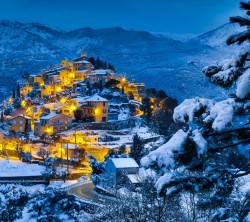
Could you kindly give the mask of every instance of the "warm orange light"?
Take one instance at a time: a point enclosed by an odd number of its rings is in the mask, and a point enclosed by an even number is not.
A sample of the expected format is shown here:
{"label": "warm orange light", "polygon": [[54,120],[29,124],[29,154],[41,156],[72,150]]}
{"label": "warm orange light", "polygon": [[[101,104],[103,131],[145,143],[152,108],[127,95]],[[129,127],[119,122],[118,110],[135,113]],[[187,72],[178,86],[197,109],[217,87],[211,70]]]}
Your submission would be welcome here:
{"label": "warm orange light", "polygon": [[26,107],[27,103],[25,100],[22,100],[21,105],[22,107]]}
{"label": "warm orange light", "polygon": [[76,110],[77,107],[73,105],[69,108],[73,111]]}
{"label": "warm orange light", "polygon": [[65,103],[67,99],[64,97],[65,98],[61,98],[60,102],[63,103]]}
{"label": "warm orange light", "polygon": [[27,107],[26,111],[26,115],[29,116],[33,115],[32,114],[32,112],[31,107]]}
{"label": "warm orange light", "polygon": [[48,135],[49,134],[53,133],[53,127],[46,127],[45,131]]}

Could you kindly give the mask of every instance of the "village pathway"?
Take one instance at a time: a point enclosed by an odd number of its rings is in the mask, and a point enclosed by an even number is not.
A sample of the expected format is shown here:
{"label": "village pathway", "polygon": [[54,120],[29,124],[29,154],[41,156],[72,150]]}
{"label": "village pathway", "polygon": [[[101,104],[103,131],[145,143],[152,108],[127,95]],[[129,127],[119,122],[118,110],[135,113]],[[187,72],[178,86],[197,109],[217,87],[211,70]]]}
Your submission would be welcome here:
{"label": "village pathway", "polygon": [[70,187],[68,190],[68,193],[77,196],[78,198],[93,202],[94,203],[101,204],[105,204],[105,201],[103,197],[99,195],[95,194],[95,192],[93,191],[95,187],[93,183],[92,182],[89,182],[85,183]]}

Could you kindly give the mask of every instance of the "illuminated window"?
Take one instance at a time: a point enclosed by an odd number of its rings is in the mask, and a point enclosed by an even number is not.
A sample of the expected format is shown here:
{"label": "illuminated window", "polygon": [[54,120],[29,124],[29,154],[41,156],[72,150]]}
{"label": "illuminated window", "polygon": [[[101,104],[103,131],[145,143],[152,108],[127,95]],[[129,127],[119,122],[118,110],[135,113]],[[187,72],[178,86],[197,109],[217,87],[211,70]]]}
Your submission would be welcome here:
{"label": "illuminated window", "polygon": [[20,130],[23,130],[23,127],[21,125]]}
{"label": "illuminated window", "polygon": [[21,119],[19,122],[21,125],[23,123]]}

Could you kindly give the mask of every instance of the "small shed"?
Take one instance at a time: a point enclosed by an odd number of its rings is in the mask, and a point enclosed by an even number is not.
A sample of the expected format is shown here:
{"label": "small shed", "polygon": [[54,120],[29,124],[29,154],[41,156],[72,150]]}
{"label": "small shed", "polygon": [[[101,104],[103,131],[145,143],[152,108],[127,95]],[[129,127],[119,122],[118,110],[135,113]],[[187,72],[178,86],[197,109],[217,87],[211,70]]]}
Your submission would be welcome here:
{"label": "small shed", "polygon": [[[127,177],[129,176],[127,175],[134,175],[138,173],[139,171],[139,167],[135,160],[132,158],[113,158],[109,159],[105,166],[105,169],[107,174],[110,178],[113,177],[114,179],[114,187],[127,184],[127,182],[132,176]],[[135,177],[133,176],[133,180]]]}

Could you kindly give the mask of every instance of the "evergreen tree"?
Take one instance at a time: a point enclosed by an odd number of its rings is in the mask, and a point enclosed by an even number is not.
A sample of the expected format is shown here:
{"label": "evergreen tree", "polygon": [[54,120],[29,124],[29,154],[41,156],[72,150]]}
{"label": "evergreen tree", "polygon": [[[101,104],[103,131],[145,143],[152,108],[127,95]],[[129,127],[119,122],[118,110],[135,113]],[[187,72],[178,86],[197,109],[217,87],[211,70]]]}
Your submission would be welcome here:
{"label": "evergreen tree", "polygon": [[13,86],[12,93],[12,98],[15,99],[16,97],[16,95],[14,87]]}
{"label": "evergreen tree", "polygon": [[95,67],[95,58],[94,57],[90,57],[89,59],[88,57],[88,61]]}
{"label": "evergreen tree", "polygon": [[13,102],[12,104],[15,109],[22,107],[21,106],[21,98],[20,97],[16,97]]}
{"label": "evergreen tree", "polygon": [[162,135],[169,136],[175,132],[182,127],[183,124],[177,123],[174,122],[172,116],[173,116],[174,108],[177,107],[178,103],[177,100],[170,97],[166,97],[165,99],[161,100],[160,104],[159,102],[159,107],[155,110],[152,116],[152,121],[154,129],[160,134]]}
{"label": "evergreen tree", "polygon": [[102,80],[100,80],[99,83],[99,89],[101,93],[103,89],[103,87]]}
{"label": "evergreen tree", "polygon": [[17,97],[21,98],[20,97],[20,85],[18,81],[17,86],[17,95],[16,93]]}
{"label": "evergreen tree", "polygon": [[95,69],[100,69],[101,67],[101,61],[99,57],[98,56],[95,62]]}
{"label": "evergreen tree", "polygon": [[111,64],[109,62],[108,66],[108,70],[109,69],[113,71],[116,72],[115,67]]}
{"label": "evergreen tree", "polygon": [[239,25],[247,28],[246,31],[243,31],[239,33],[235,34],[231,36],[227,39],[227,44],[229,45],[237,43],[237,44],[241,44],[246,41],[249,41],[250,39],[250,2],[240,2],[240,8],[246,11],[246,15],[245,17],[239,16],[230,17],[230,21],[231,23],[235,23],[239,24]]}
{"label": "evergreen tree", "polygon": [[146,118],[147,123],[149,124],[151,120],[152,114],[152,108],[153,104],[150,100],[150,98],[146,97],[142,100],[142,105],[140,107],[141,111],[145,112],[144,113],[144,115]]}
{"label": "evergreen tree", "polygon": [[167,95],[164,90],[159,90],[158,92],[157,90],[155,97],[160,100],[161,100],[167,97]]}
{"label": "evergreen tree", "polygon": [[81,122],[79,121],[83,121],[84,115],[84,113],[82,109],[79,108],[75,110],[74,113],[75,120]]}
{"label": "evergreen tree", "polygon": [[117,87],[117,85],[121,82],[118,80],[114,79],[110,79],[110,80],[106,82],[105,87],[108,88],[113,87]]}
{"label": "evergreen tree", "polygon": [[[203,71],[206,76],[210,78],[211,82],[223,87],[227,88],[231,87],[236,80],[241,78],[243,85],[243,80],[246,82],[248,78],[246,75],[243,79],[242,74],[250,67],[249,63],[250,59],[250,55],[249,48],[248,47],[241,49],[239,53],[235,55],[231,58],[209,66],[205,67]],[[241,44],[244,42],[249,42],[250,38],[250,2],[246,3],[244,2],[240,2],[241,8],[246,11],[246,17],[236,16],[230,18],[231,23],[236,23],[247,28],[246,30],[235,34],[231,36],[227,39],[227,44],[229,45],[237,43],[237,44]],[[239,95],[236,89],[236,97],[242,97],[242,95]],[[244,83],[247,85],[248,83]]]}
{"label": "evergreen tree", "polygon": [[4,122],[4,111],[2,109],[1,114],[1,122]]}
{"label": "evergreen tree", "polygon": [[104,65],[104,69],[108,69],[107,62],[105,60]]}
{"label": "evergreen tree", "polygon": [[[250,212],[250,205],[249,186],[245,191],[240,191],[238,181],[248,180],[250,174],[249,165],[249,158],[250,130],[249,126],[250,106],[250,67],[246,62],[249,58],[249,52],[245,51],[229,61],[206,67],[203,71],[210,80],[217,85],[227,87],[232,85],[236,86],[235,95],[228,95],[227,99],[219,101],[215,100],[196,97],[192,99],[187,99],[181,104],[174,109],[173,119],[177,122],[189,124],[189,127],[184,128],[175,133],[168,142],[157,149],[151,152],[141,160],[141,165],[145,167],[155,169],[158,174],[159,178],[156,183],[158,194],[167,197],[175,195],[184,195],[188,194],[192,199],[194,213],[191,219],[193,222],[199,220],[206,215],[208,221],[229,221],[233,218],[236,221],[246,221]],[[228,43],[241,43],[250,39],[250,32],[248,28],[244,33],[236,34],[229,38]],[[250,20],[239,17],[235,17],[230,20],[250,27]],[[247,15],[250,15],[250,3],[245,3],[241,2],[241,7],[247,11]],[[241,196],[243,202],[235,200],[237,196]],[[240,210],[236,210],[235,202]],[[222,208],[225,213],[219,212]]]}
{"label": "evergreen tree", "polygon": [[23,79],[28,80],[30,76],[30,74],[26,72],[24,73],[21,74],[21,75]]}
{"label": "evergreen tree", "polygon": [[119,151],[118,151],[120,155],[122,155],[126,153],[126,146],[127,145],[123,144],[119,147]]}
{"label": "evergreen tree", "polygon": [[139,163],[141,158],[142,158],[143,154],[143,151],[144,147],[143,143],[141,139],[138,135],[139,134],[135,134],[133,137],[133,143],[131,148],[130,157],[135,159],[136,162]]}
{"label": "evergreen tree", "polygon": [[128,98],[130,99],[128,100],[134,100],[134,96],[132,92],[129,92]]}

